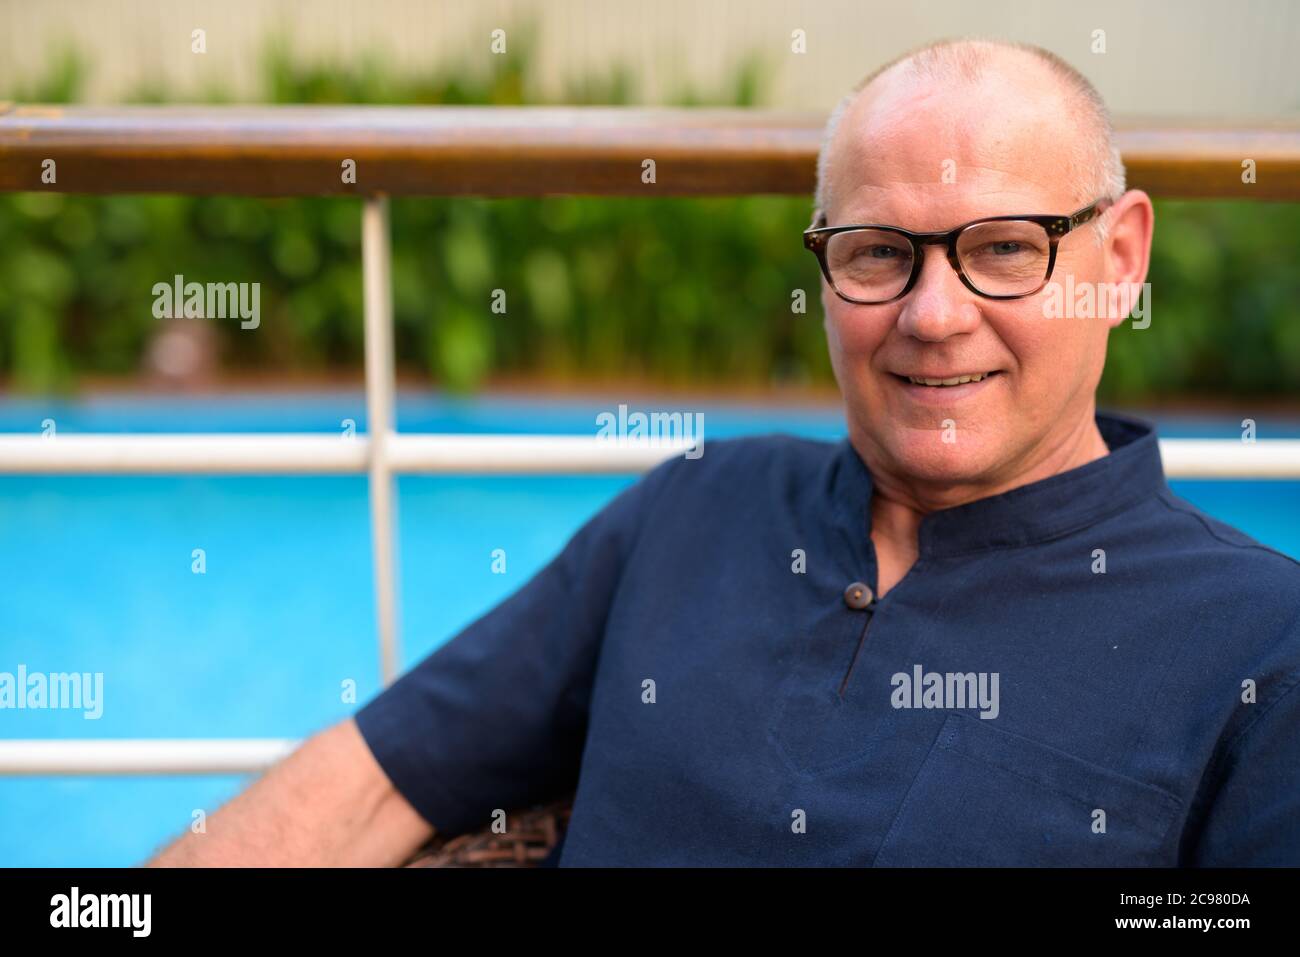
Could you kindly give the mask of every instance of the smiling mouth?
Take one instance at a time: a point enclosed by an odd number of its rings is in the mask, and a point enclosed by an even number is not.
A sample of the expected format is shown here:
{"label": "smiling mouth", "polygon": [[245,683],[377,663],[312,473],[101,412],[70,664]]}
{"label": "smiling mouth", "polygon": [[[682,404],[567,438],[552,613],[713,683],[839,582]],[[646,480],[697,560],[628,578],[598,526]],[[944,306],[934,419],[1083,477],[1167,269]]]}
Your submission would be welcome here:
{"label": "smiling mouth", "polygon": [[983,381],[983,380],[1000,374],[1000,369],[992,372],[969,374],[965,374],[957,376],[944,378],[934,378],[918,376],[894,374],[896,378],[914,385],[942,388]]}

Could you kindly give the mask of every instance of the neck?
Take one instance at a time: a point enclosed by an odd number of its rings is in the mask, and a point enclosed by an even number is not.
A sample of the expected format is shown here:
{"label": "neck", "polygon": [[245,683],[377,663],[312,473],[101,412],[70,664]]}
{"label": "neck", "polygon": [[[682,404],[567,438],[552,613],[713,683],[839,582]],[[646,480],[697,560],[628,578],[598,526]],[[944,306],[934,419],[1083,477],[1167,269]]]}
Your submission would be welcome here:
{"label": "neck", "polygon": [[872,474],[873,492],[871,503],[872,538],[883,566],[887,553],[893,556],[891,564],[910,568],[918,553],[918,534],[921,521],[927,514],[999,494],[1081,466],[1108,454],[1109,450],[1098,429],[1091,407],[1073,428],[1042,443],[1024,457],[1025,464],[991,480],[948,484],[914,480],[878,466],[869,456],[862,456]]}

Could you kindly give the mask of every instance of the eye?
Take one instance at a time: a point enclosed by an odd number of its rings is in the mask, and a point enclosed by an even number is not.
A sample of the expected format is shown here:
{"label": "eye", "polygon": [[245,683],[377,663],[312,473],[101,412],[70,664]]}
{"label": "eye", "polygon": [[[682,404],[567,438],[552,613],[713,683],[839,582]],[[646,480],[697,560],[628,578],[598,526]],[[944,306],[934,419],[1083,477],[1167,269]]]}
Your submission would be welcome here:
{"label": "eye", "polygon": [[989,248],[993,251],[995,255],[1006,255],[1016,253],[1022,251],[1022,244],[1015,241],[1003,241],[991,244]]}
{"label": "eye", "polygon": [[903,254],[903,251],[897,247],[888,245],[871,245],[863,248],[858,254],[877,260],[888,260],[897,258]]}

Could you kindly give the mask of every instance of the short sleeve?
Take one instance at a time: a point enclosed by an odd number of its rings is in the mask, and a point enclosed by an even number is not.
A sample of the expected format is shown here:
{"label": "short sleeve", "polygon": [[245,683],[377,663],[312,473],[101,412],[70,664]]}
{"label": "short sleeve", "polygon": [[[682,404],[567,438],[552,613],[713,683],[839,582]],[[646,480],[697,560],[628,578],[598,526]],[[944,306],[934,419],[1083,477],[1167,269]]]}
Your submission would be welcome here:
{"label": "short sleeve", "polygon": [[1220,782],[1194,851],[1192,864],[1203,867],[1300,866],[1300,675],[1291,675],[1288,682],[1280,684],[1271,703],[1261,700],[1257,706],[1264,709],[1230,747],[1220,772]]}
{"label": "short sleeve", "polygon": [[452,837],[484,825],[497,807],[509,811],[563,796],[576,788],[597,658],[610,607],[654,494],[677,459],[670,459],[624,490],[574,534],[560,553],[516,592],[451,639],[367,703],[354,716],[363,738],[394,786],[442,836]]}

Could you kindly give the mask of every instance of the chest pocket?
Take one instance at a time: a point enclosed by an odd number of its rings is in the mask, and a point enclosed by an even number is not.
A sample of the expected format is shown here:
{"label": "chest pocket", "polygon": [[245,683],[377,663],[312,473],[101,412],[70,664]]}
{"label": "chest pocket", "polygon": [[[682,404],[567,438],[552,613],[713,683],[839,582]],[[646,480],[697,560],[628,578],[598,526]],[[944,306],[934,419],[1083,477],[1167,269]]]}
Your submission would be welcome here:
{"label": "chest pocket", "polygon": [[[1177,836],[1170,832],[1181,815],[1182,802],[1171,793],[1011,733],[993,728],[989,721],[961,713],[949,715],[911,786],[873,862],[875,866],[1167,866],[1175,864]],[[1093,832],[1098,810],[1104,812],[1104,833]]]}

